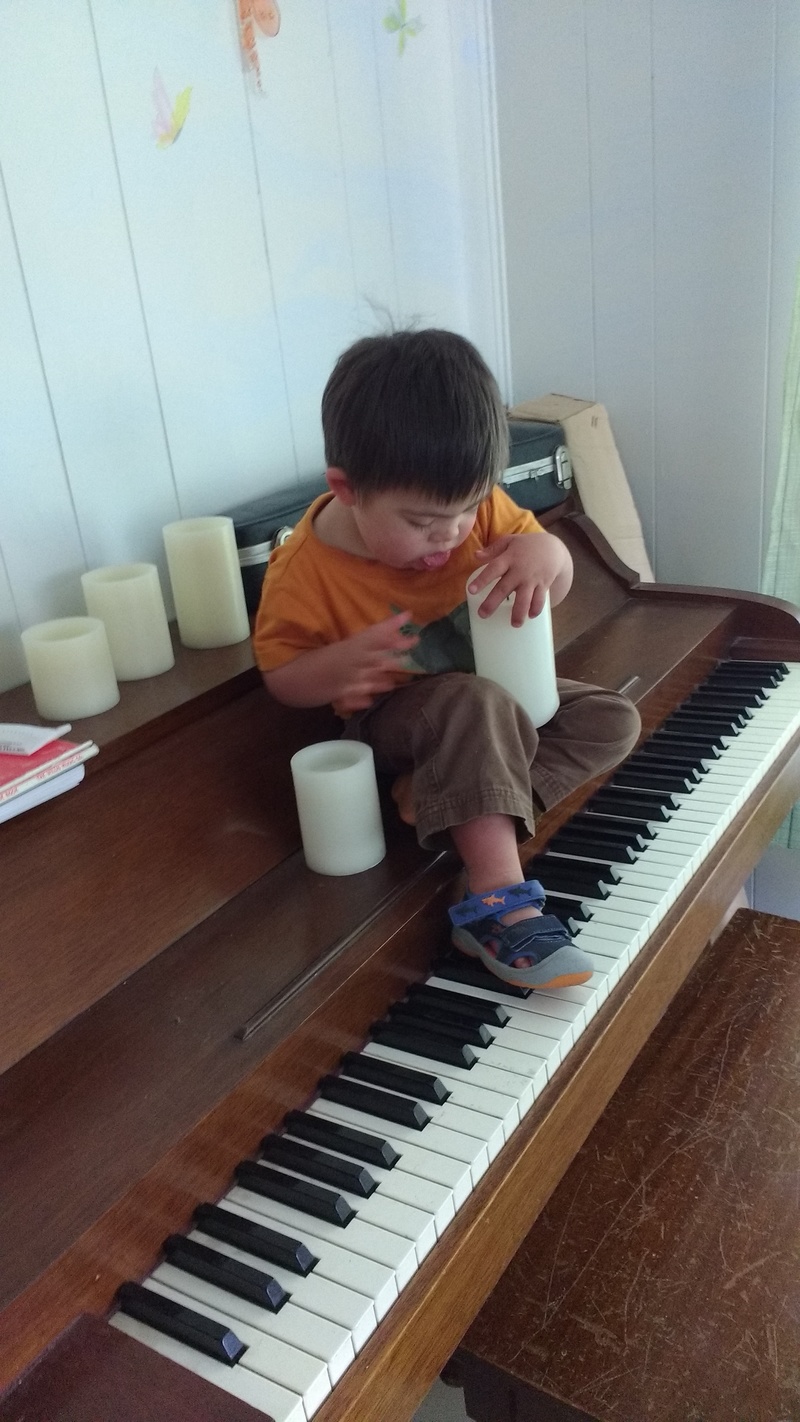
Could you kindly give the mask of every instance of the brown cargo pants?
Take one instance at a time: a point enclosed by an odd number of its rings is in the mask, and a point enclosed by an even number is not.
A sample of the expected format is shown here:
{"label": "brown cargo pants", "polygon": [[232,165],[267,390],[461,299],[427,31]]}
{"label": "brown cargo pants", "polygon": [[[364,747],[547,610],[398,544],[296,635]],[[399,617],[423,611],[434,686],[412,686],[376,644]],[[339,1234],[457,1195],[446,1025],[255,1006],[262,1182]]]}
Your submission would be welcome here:
{"label": "brown cargo pants", "polygon": [[493,682],[470,673],[453,672],[422,677],[392,692],[347,720],[342,735],[371,744],[379,771],[400,774],[410,771],[418,840],[424,848],[449,846],[448,828],[489,814],[506,814],[517,820],[520,837],[534,832],[535,814],[550,807],[581,784],[616,765],[630,753],[640,733],[640,717],[633,703],[619,693],[569,680],[557,680],[561,706],[551,721],[537,731],[527,714],[510,695]]}

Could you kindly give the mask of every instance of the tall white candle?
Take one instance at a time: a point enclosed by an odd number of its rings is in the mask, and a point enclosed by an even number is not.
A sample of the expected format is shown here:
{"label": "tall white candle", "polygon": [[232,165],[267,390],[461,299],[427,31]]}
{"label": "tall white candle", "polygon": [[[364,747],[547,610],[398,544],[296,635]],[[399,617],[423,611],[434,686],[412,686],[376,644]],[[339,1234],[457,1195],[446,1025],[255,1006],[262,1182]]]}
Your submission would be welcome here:
{"label": "tall white candle", "polygon": [[22,641],[37,710],[44,719],[71,720],[101,713],[119,702],[119,693],[104,623],[90,616],[58,619],[35,625],[22,632]]}
{"label": "tall white candle", "polygon": [[232,519],[222,516],[183,520],[166,525],[163,534],[180,638],[184,645],[191,648],[210,648],[238,643],[249,636],[250,628]]}
{"label": "tall white candle", "polygon": [[174,656],[157,568],[153,563],[134,563],[94,569],[82,575],[81,580],[88,614],[101,619],[105,626],[116,676],[121,680],[134,680],[154,676],[164,672],[174,665]]}
{"label": "tall white candle", "polygon": [[381,861],[386,852],[372,748],[357,741],[343,740],[312,744],[295,753],[290,761],[305,856],[308,867],[320,873],[335,876],[354,874],[372,867]]}
{"label": "tall white candle", "polygon": [[508,597],[488,618],[478,616],[478,609],[490,591],[488,586],[475,595],[467,591],[470,626],[477,673],[500,684],[519,702],[538,728],[550,720],[559,707],[549,594],[542,611],[534,618],[527,618],[523,626],[517,628],[511,625],[512,599]]}

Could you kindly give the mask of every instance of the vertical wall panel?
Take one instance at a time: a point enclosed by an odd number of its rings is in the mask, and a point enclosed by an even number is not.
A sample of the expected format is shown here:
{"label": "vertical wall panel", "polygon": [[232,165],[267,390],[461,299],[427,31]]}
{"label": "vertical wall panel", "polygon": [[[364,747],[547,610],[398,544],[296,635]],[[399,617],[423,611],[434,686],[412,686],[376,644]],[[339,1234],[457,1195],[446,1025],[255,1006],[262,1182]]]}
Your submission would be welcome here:
{"label": "vertical wall panel", "polygon": [[796,285],[800,277],[800,86],[800,10],[795,0],[777,0],[775,43],[774,146],[772,220],[770,256],[770,289],[768,373],[766,397],[765,468],[761,570],[766,549],[780,457],[784,375]]}
{"label": "vertical wall panel", "polygon": [[49,617],[83,611],[78,579],[86,564],[54,424],[5,197],[0,186],[0,442],[0,689],[26,678],[19,636],[22,628]]}
{"label": "vertical wall panel", "polygon": [[[101,65],[129,227],[182,517],[217,512],[267,487],[286,485],[297,475],[258,198],[234,6],[214,0],[147,0],[121,5],[115,0],[91,0]],[[186,87],[191,90],[188,114],[175,142],[159,148],[154,131],[154,75],[157,71],[170,105]]]}
{"label": "vertical wall panel", "polygon": [[758,586],[763,465],[763,399],[768,297],[771,190],[773,5],[734,0],[722,7],[713,0],[673,0],[669,7],[654,5],[656,256],[657,504],[659,577],[670,581],[716,583],[753,589]]}
{"label": "vertical wall panel", "polygon": [[509,292],[509,325],[513,370],[513,397],[520,400],[552,391],[593,399],[596,389],[592,347],[592,298],[589,149],[583,4],[577,0],[495,0],[494,11],[498,119]]}
{"label": "vertical wall panel", "polygon": [[498,380],[504,399],[511,400],[511,364],[505,286],[505,263],[495,91],[493,34],[485,0],[462,0],[458,7],[450,6],[450,19],[455,118],[455,135],[462,209],[461,229],[465,250],[465,278],[472,336]]}
{"label": "vertical wall panel", "polygon": [[319,410],[321,392],[336,355],[357,333],[356,289],[348,235],[347,206],[336,114],[336,94],[330,62],[326,0],[305,0],[304,4],[284,5],[279,35],[259,40],[263,94],[247,93],[259,178],[263,221],[266,232],[299,468],[302,473],[319,472],[323,464]]}
{"label": "vertical wall panel", "polygon": [[111,146],[88,11],[84,0],[46,0],[32,7],[23,0],[7,0],[0,9],[0,155],[26,283],[84,550],[91,565],[151,554],[155,527],[176,512],[176,503]]}
{"label": "vertical wall panel", "polygon": [[376,0],[351,0],[343,6],[338,0],[326,0],[336,101],[337,131],[340,144],[352,266],[355,289],[358,334],[370,335],[399,319],[399,303],[385,155],[380,92],[374,58],[373,14]]}
{"label": "vertical wall panel", "polygon": [[654,409],[653,282],[652,62],[650,9],[642,0],[593,0],[586,7],[592,251],[594,361],[596,369],[596,397],[614,412],[614,433],[638,509],[651,557],[655,546],[654,512],[653,429]]}
{"label": "vertical wall panel", "polygon": [[401,50],[400,34],[387,31],[383,21],[387,14],[400,11],[395,0],[386,0],[373,7],[376,66],[380,86],[383,133],[401,322],[444,326],[467,333],[470,319],[466,303],[463,224],[453,117],[454,110],[447,0],[410,0],[406,11],[412,23],[419,13],[423,28],[407,36]]}

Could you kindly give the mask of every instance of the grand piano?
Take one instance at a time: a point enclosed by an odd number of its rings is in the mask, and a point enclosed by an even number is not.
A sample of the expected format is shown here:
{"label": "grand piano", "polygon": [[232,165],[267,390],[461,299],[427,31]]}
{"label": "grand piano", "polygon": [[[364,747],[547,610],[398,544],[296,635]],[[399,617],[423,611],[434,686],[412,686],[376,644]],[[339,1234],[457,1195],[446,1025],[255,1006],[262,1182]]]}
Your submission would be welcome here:
{"label": "grand piano", "polygon": [[[151,681],[123,684],[120,706],[73,728],[100,745],[80,788],[0,827],[0,1391],[0,1422],[170,1422],[179,1418],[338,1422],[410,1418],[497,1280],[800,791],[800,613],[775,599],[723,590],[640,584],[571,501],[542,519],[568,544],[577,566],[573,591],[554,616],[559,673],[627,691],[643,714],[642,745],[622,768],[584,787],[544,816],[525,851],[597,968],[587,987],[517,999],[451,962],[444,923],[458,865],[452,855],[424,853],[386,805],[388,856],[377,868],[345,880],[317,877],[303,865],[287,761],[299,745],[338,734],[329,711],[291,712],[269,701],[245,645],[203,653],[178,648],[175,670]],[[27,687],[0,697],[0,720],[37,720]],[[220,1361],[184,1341],[198,1316],[210,1350],[246,1348],[238,1361]],[[252,1300],[266,1273],[289,1298],[274,1314]],[[227,1293],[221,1266],[241,1265]]]}

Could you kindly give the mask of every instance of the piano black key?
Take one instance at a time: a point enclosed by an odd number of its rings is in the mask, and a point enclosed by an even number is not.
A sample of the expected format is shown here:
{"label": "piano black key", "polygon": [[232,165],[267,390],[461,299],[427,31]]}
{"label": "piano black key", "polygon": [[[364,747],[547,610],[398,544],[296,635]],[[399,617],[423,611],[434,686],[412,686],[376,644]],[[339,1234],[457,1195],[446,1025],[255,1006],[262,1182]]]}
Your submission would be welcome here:
{"label": "piano black key", "polygon": [[481,1047],[490,1046],[494,1039],[493,1033],[482,1023],[466,1019],[446,1016],[421,999],[419,1002],[402,1002],[391,1005],[387,1014],[388,1020],[426,1031],[431,1031],[442,1037],[451,1039],[462,1046],[466,1045]]}
{"label": "piano black key", "polygon": [[534,859],[525,868],[526,875],[540,880],[548,894],[552,891],[572,894],[578,897],[597,898],[607,897],[610,891],[609,885],[618,881],[619,873],[611,868],[601,870],[575,860],[551,857],[545,854]]}
{"label": "piano black key", "polygon": [[697,688],[690,699],[697,704],[707,702],[733,706],[736,709],[751,710],[763,705],[766,699],[766,694],[763,689],[727,680],[714,684],[709,682]]}
{"label": "piano black key", "polygon": [[591,906],[578,900],[572,900],[548,893],[547,900],[547,911],[555,914],[565,926],[575,931],[584,923],[589,922],[593,916]]}
{"label": "piano black key", "polygon": [[672,773],[638,768],[630,770],[623,768],[615,773],[610,784],[621,788],[666,790],[670,792],[685,793],[690,791],[695,782],[687,775],[676,772]]}
{"label": "piano black key", "polygon": [[449,1099],[450,1092],[442,1081],[436,1076],[359,1053],[351,1052],[343,1056],[340,1067],[343,1074],[389,1090],[440,1104]]}
{"label": "piano black key", "polygon": [[727,695],[735,695],[739,698],[739,693],[748,694],[752,693],[762,698],[762,706],[776,684],[763,677],[720,677],[713,673],[703,685],[703,691],[722,691]]}
{"label": "piano black key", "polygon": [[407,997],[413,1000],[420,998],[440,1004],[445,1012],[450,1012],[495,1026],[502,1027],[509,1021],[509,1014],[501,1004],[420,983],[415,983],[408,988]]}
{"label": "piano black key", "polygon": [[650,741],[641,747],[637,753],[637,763],[646,763],[652,761],[657,761],[670,767],[702,770],[702,760],[717,758],[708,747],[700,749],[681,743],[659,740],[658,742]]}
{"label": "piano black key", "polygon": [[380,1090],[364,1084],[333,1075],[327,1075],[320,1081],[319,1094],[323,1099],[335,1101],[342,1105],[421,1131],[430,1122],[430,1116],[419,1101]]}
{"label": "piano black key", "polygon": [[338,1150],[348,1155],[385,1169],[391,1169],[401,1158],[396,1149],[387,1141],[371,1133],[355,1129],[340,1123],[325,1120],[300,1111],[292,1111],[284,1118],[284,1128],[292,1134],[334,1151]]}
{"label": "piano black key", "polygon": [[363,1165],[328,1154],[310,1145],[290,1140],[274,1133],[265,1137],[260,1144],[263,1158],[270,1163],[288,1170],[296,1171],[367,1199],[377,1188],[377,1182]]}
{"label": "piano black key", "polygon": [[252,1161],[244,1161],[235,1167],[234,1173],[239,1184],[248,1189],[267,1198],[279,1201],[297,1210],[343,1228],[355,1217],[355,1211],[344,1198],[334,1192]]}
{"label": "piano black key", "polygon": [[398,1022],[381,1021],[372,1024],[370,1035],[375,1042],[396,1048],[432,1061],[438,1061],[470,1069],[478,1058],[470,1045],[460,1045],[452,1039],[438,1035],[435,1031],[425,1032]]}
{"label": "piano black key", "polygon": [[577,839],[586,831],[593,836],[613,843],[628,844],[639,853],[653,837],[655,832],[640,821],[619,819],[611,821],[580,812],[559,829],[558,834],[568,839],[573,838]]}
{"label": "piano black key", "polygon": [[674,774],[682,776],[692,784],[699,783],[705,770],[689,757],[685,758],[683,763],[677,763],[668,759],[662,759],[656,754],[648,754],[638,751],[619,767],[620,772],[636,772],[641,769],[647,772],[669,777]]}
{"label": "piano black key", "polygon": [[663,728],[650,739],[649,744],[661,747],[683,747],[691,751],[695,751],[702,756],[712,759],[721,759],[724,744],[722,736],[710,734],[703,736],[700,732],[683,731],[676,729]]}
{"label": "piano black key", "polygon": [[784,663],[750,662],[725,661],[717,665],[711,677],[723,679],[727,677],[738,679],[744,676],[758,681],[764,685],[777,686],[789,670]]}
{"label": "piano black key", "polygon": [[663,724],[663,730],[684,730],[694,734],[712,734],[730,739],[736,737],[743,728],[738,719],[733,717],[724,718],[719,716],[701,715],[688,711],[678,710]]}
{"label": "piano black key", "polygon": [[133,1318],[231,1367],[235,1365],[248,1349],[230,1328],[134,1282],[120,1285],[116,1298],[121,1310]]}
{"label": "piano black key", "polygon": [[278,1312],[291,1296],[275,1278],[260,1270],[232,1258],[198,1242],[179,1235],[172,1235],[164,1242],[163,1251],[168,1261],[175,1267],[215,1285],[272,1312]]}
{"label": "piano black key", "polygon": [[487,989],[509,997],[525,999],[530,996],[532,989],[518,987],[504,982],[486,970],[479,960],[472,960],[462,954],[453,954],[435,963],[434,975],[449,981],[459,982],[466,986]]}
{"label": "piano black key", "polygon": [[193,1222],[201,1230],[212,1237],[228,1243],[272,1264],[280,1266],[304,1278],[314,1269],[318,1261],[304,1243],[271,1228],[254,1223],[217,1205],[202,1204],[194,1210]]}
{"label": "piano black key", "polygon": [[642,819],[662,822],[669,820],[671,812],[677,808],[677,804],[669,792],[651,793],[638,792],[630,787],[623,787],[607,784],[584,804],[582,812],[609,815],[617,815],[629,819]]}
{"label": "piano black key", "polygon": [[567,834],[558,833],[548,842],[548,849],[555,853],[572,854],[594,859],[602,859],[610,863],[633,864],[639,855],[631,846],[600,837],[592,836],[588,830],[577,834]]}
{"label": "piano black key", "polygon": [[723,713],[738,717],[740,726],[745,724],[753,717],[750,709],[740,704],[737,698],[732,696],[728,697],[722,692],[713,692],[706,694],[694,693],[681,704],[681,710],[687,710],[710,711],[716,713]]}

